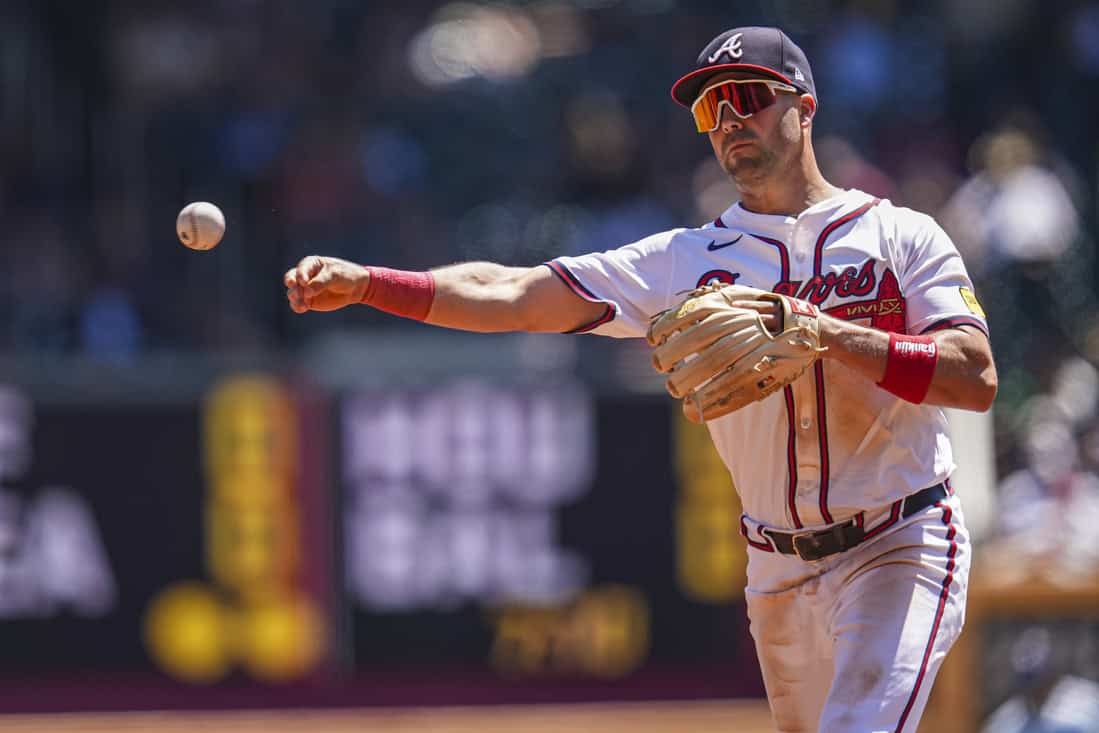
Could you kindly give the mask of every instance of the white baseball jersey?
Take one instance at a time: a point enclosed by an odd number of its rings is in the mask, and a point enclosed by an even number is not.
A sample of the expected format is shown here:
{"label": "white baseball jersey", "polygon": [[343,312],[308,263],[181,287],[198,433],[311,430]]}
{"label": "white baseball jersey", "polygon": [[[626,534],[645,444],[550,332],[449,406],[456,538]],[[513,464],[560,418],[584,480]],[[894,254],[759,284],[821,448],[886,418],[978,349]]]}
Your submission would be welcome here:
{"label": "white baseball jersey", "polygon": [[[789,294],[816,304],[825,313],[887,331],[918,334],[964,324],[988,331],[963,263],[950,238],[930,217],[850,189],[793,216],[755,214],[735,203],[714,222],[698,228],[666,231],[618,249],[576,257],[560,257],[546,264],[580,297],[608,305],[600,319],[576,331],[619,337],[644,337],[652,315],[680,301],[683,292],[715,280]],[[946,419],[938,406],[912,404],[886,392],[860,373],[826,358],[789,386],[763,400],[708,423],[711,436],[737,487],[749,523],[789,529],[824,525],[887,506],[916,491],[947,479],[954,466]],[[770,549],[767,536],[745,530],[750,543],[759,549]]]}

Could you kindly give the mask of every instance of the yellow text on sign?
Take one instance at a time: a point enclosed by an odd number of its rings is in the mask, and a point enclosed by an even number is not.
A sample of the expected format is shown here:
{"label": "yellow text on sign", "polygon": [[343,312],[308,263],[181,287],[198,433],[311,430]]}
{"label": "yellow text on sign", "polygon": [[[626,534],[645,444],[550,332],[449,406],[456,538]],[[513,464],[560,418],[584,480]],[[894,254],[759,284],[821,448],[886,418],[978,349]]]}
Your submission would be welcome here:
{"label": "yellow text on sign", "polygon": [[271,681],[294,679],[309,671],[319,660],[323,647],[323,623],[313,601],[297,588],[301,542],[293,491],[297,452],[297,439],[293,407],[283,388],[273,378],[243,377],[224,382],[211,393],[205,405],[203,429],[207,491],[205,503],[206,563],[214,583],[181,582],[165,590],[152,603],[146,616],[146,637],[149,650],[160,665],[172,675],[190,682],[212,682],[221,679],[238,663],[254,677]]}
{"label": "yellow text on sign", "polygon": [[674,447],[679,490],[676,509],[677,571],[680,587],[689,598],[701,602],[724,603],[741,599],[746,583],[746,547],[739,531],[741,505],[727,469],[720,459],[705,427],[687,421],[677,408],[674,419]]}
{"label": "yellow text on sign", "polygon": [[494,619],[496,631],[491,657],[494,668],[508,676],[535,676],[548,673],[578,673],[601,678],[617,678],[634,671],[647,657],[650,644],[650,625],[648,603],[637,590],[627,586],[609,585],[587,590],[571,602],[556,606],[517,606],[502,609]]}

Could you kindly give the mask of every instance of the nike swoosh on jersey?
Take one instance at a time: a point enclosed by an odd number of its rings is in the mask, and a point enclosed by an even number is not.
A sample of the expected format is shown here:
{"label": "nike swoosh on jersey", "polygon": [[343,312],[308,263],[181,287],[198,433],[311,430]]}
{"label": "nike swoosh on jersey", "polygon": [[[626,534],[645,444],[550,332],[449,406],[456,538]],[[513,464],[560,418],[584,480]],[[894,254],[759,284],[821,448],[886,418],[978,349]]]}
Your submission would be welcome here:
{"label": "nike swoosh on jersey", "polygon": [[744,235],[742,233],[735,239],[731,241],[720,244],[716,244],[716,240],[712,240],[707,246],[707,251],[716,251],[732,245],[737,243]]}

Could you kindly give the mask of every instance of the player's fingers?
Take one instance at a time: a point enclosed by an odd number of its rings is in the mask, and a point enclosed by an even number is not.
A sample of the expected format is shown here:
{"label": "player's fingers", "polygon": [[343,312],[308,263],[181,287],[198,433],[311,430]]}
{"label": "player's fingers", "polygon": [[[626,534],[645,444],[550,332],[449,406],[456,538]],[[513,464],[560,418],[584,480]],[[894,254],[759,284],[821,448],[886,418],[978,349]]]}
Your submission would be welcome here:
{"label": "player's fingers", "polygon": [[310,309],[309,301],[300,287],[294,286],[287,289],[287,299],[291,309],[296,312],[301,313]]}
{"label": "player's fingers", "polygon": [[304,292],[307,297],[315,296],[320,294],[337,283],[340,279],[338,269],[330,266],[325,266],[315,272],[309,280],[304,285]]}
{"label": "player's fingers", "polygon": [[777,306],[772,302],[748,301],[734,301],[730,304],[735,307],[752,310],[763,313],[773,312]]}
{"label": "player's fingers", "polygon": [[748,301],[732,301],[731,306],[754,311],[760,314],[762,323],[765,328],[773,333],[779,330],[781,326],[780,308],[777,303],[772,302]]}
{"label": "player's fingers", "polygon": [[777,316],[781,311],[781,306],[772,301],[767,301],[763,302],[757,301],[734,301],[731,305],[735,307],[739,307],[748,310],[752,310],[766,317],[771,316]]}
{"label": "player's fingers", "polygon": [[286,288],[291,288],[297,284],[297,267],[288,269],[284,276],[283,281]]}
{"label": "player's fingers", "polygon": [[296,313],[306,313],[310,308],[308,302],[299,294],[292,295],[289,299],[289,303],[292,310]]}
{"label": "player's fingers", "polygon": [[310,298],[317,296],[326,291],[333,279],[330,273],[323,272],[308,283],[302,290],[305,297]]}
{"label": "player's fingers", "polygon": [[320,273],[324,270],[324,262],[322,258],[317,256],[307,256],[301,260],[296,268],[296,280],[298,285],[304,286],[316,277]]}

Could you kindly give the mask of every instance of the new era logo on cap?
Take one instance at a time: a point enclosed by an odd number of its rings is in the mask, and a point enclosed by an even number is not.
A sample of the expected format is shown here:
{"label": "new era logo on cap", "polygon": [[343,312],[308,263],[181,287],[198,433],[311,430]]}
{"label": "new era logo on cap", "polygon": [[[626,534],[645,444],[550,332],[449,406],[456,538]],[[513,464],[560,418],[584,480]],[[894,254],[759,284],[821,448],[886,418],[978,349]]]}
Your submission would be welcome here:
{"label": "new era logo on cap", "polygon": [[672,97],[682,105],[690,107],[711,76],[728,71],[747,71],[757,73],[762,77],[779,80],[816,97],[815,88],[809,63],[803,51],[779,28],[754,26],[730,29],[715,38],[703,49],[696,62],[696,68],[677,81],[672,89]]}

